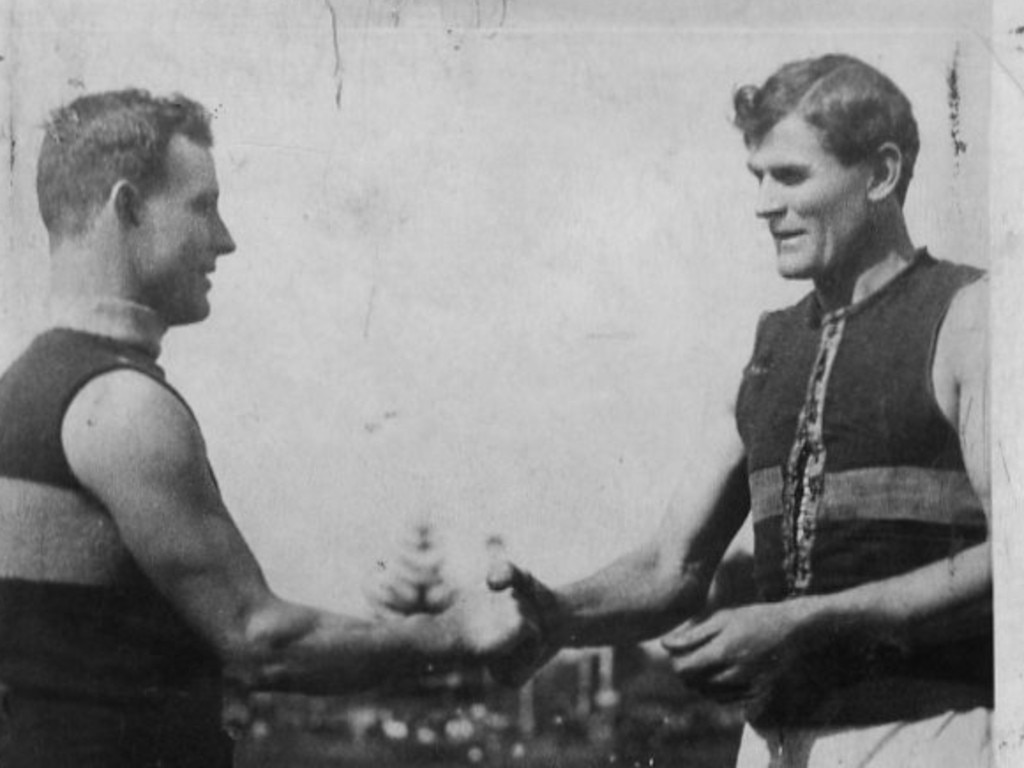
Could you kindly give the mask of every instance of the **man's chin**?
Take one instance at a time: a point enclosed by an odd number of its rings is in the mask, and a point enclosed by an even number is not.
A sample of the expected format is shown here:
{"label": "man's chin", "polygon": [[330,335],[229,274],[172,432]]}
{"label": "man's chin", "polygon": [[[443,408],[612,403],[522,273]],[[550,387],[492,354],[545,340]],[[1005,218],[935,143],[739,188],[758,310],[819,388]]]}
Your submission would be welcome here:
{"label": "man's chin", "polygon": [[780,256],[777,261],[776,265],[778,274],[784,279],[791,280],[802,280],[812,278],[810,271],[804,263],[797,262],[784,256]]}
{"label": "man's chin", "polygon": [[201,322],[208,318],[211,313],[211,307],[207,302],[199,306],[193,307],[186,311],[179,312],[174,316],[167,319],[168,326],[175,326],[175,327],[194,324]]}

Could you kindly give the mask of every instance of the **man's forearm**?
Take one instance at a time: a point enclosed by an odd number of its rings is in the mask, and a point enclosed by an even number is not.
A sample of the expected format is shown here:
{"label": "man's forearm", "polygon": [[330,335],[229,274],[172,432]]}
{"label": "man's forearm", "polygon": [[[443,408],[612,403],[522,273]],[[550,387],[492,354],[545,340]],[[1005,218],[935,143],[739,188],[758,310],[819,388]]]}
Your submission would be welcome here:
{"label": "man's forearm", "polygon": [[714,571],[713,567],[687,567],[663,562],[652,548],[643,548],[624,556],[590,577],[554,590],[552,597],[554,605],[549,625],[542,628],[554,643],[560,646],[581,646],[610,645],[637,642],[660,636],[702,609]]}
{"label": "man's forearm", "polygon": [[279,603],[252,619],[245,636],[228,655],[228,674],[249,689],[291,691],[313,694],[344,694],[366,689],[396,677],[412,675],[475,657],[479,653],[467,643],[464,631],[449,615],[417,615],[377,621],[345,616],[287,603]]}
{"label": "man's forearm", "polygon": [[990,543],[984,543],[966,550],[955,556],[899,576],[828,595],[804,598],[805,622],[811,631],[867,633],[868,637],[895,644],[906,649],[938,644],[983,633],[992,618],[992,577]]}
{"label": "man's forearm", "polygon": [[714,447],[709,441],[709,452],[716,457],[711,469],[681,486],[655,536],[643,546],[622,557],[590,577],[554,591],[555,617],[550,627],[541,627],[556,643],[564,645],[600,645],[635,642],[658,637],[703,610],[711,582],[725,552],[748,514],[750,503],[745,461],[737,438],[730,432],[722,446]]}

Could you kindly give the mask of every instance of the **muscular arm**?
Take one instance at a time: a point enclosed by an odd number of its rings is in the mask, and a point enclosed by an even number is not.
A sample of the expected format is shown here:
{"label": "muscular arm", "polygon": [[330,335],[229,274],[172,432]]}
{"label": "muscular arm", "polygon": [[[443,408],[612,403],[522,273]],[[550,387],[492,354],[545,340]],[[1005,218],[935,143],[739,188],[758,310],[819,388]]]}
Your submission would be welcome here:
{"label": "muscular arm", "polygon": [[377,683],[389,675],[410,671],[428,659],[455,659],[499,647],[519,630],[513,603],[506,595],[482,593],[461,601],[439,617],[408,617],[386,622],[370,622],[287,602],[274,595],[223,503],[208,466],[204,442],[192,416],[181,402],[158,383],[134,371],[116,371],[93,380],[76,396],[65,417],[61,436],[72,471],[109,511],[128,551],[153,583],[221,656],[230,674],[253,687],[323,693],[345,692]]}

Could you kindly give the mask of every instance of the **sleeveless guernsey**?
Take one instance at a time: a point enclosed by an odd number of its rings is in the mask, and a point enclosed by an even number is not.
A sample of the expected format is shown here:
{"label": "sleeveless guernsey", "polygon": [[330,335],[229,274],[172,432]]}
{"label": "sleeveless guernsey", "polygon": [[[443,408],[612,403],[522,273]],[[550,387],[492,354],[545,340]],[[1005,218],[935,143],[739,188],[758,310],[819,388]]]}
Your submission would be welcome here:
{"label": "sleeveless guernsey", "polygon": [[[0,573],[0,677],[11,689],[11,744],[0,752],[0,764],[7,766],[30,765],[182,766],[230,766],[230,746],[221,727],[221,670],[219,661],[130,559],[112,584],[102,586],[32,581]],[[68,490],[89,496],[71,472],[61,444],[61,427],[66,409],[83,386],[98,375],[117,369],[132,368],[171,390],[155,360],[133,346],[101,336],[60,328],[40,334],[0,379],[0,478]]]}
{"label": "sleeveless guernsey", "polygon": [[[935,260],[922,250],[908,268],[864,302],[824,315],[813,293],[791,308],[764,315],[759,326],[753,356],[744,373],[737,406],[737,424],[746,448],[755,536],[755,576],[762,601],[778,601],[802,595],[824,594],[897,575],[951,556],[987,538],[987,518],[966,474],[957,433],[935,403],[931,376],[934,346],[941,323],[956,292],[982,275],[978,269]],[[758,722],[767,725],[861,724],[922,717],[949,702],[927,695],[930,683],[941,682],[965,706],[992,706],[993,670],[992,629],[989,621],[972,638],[912,650],[865,644],[863,637],[839,637],[792,680],[782,680]]]}

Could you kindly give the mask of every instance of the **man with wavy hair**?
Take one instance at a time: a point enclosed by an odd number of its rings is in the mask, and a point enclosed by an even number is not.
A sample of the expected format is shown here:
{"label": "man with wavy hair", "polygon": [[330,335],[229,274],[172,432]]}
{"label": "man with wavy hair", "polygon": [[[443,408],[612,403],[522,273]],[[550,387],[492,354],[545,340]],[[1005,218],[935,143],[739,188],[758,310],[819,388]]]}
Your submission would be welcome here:
{"label": "man with wavy hair", "polygon": [[[687,479],[652,540],[590,577],[553,591],[510,563],[493,587],[511,589],[538,618],[546,642],[523,644],[496,668],[509,679],[521,679],[562,645],[611,644],[650,638],[687,622],[662,641],[683,681],[715,700],[746,703],[747,720],[738,765],[804,768],[843,766],[985,766],[991,759],[989,727],[993,696],[987,399],[987,282],[980,270],[935,258],[911,242],[902,209],[920,144],[909,101],[888,77],[854,57],[833,55],[785,64],[760,86],[741,87],[734,96],[735,120],[748,149],[748,166],[759,186],[756,213],[770,229],[780,276],[810,281],[813,289],[793,307],[763,314],[733,410],[706,445],[712,471]],[[704,601],[726,547],[749,514],[754,521],[757,603],[713,611]]]}
{"label": "man with wavy hair", "polygon": [[329,694],[353,691],[437,661],[480,658],[513,642],[525,628],[512,597],[486,591],[464,592],[442,613],[371,622],[285,601],[274,594],[222,501],[195,417],[157,363],[162,337],[169,327],[202,321],[210,311],[208,295],[216,263],[236,246],[220,215],[209,116],[199,104],[184,97],[158,98],[137,89],[84,96],[55,112],[47,127],[38,165],[37,192],[51,250],[53,320],[0,379],[0,677],[10,687],[0,766],[14,768],[230,768],[232,747],[221,726],[221,689],[224,676],[247,688]]}

